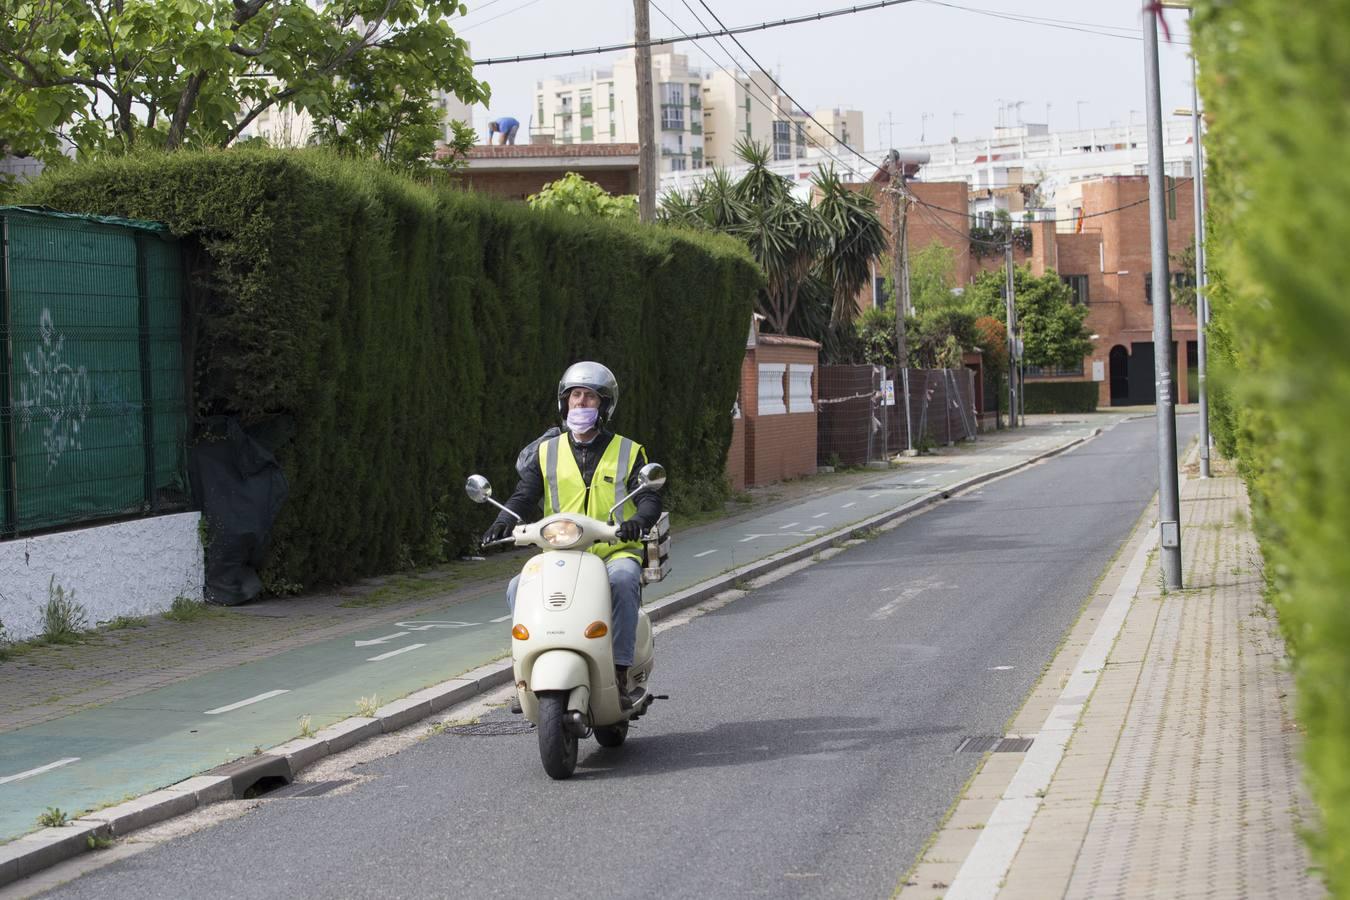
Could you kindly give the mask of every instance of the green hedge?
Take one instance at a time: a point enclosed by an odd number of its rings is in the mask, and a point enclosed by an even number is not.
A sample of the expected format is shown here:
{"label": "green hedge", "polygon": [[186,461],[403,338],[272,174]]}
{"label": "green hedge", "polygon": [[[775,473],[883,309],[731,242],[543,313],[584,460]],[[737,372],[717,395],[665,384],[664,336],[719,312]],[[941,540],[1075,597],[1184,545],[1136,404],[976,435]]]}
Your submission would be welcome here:
{"label": "green hedge", "polygon": [[546,213],[464,192],[420,186],[375,167],[314,152],[238,151],[141,156],[50,171],[29,188],[22,200],[60,209],[159,220],[200,249],[193,267],[196,412],[237,414],[246,425],[293,421],[292,436],[277,450],[292,490],[274,533],[265,577],[274,591],[345,580],[455,555],[493,518],[462,495],[464,477],[480,470],[504,493],[514,485],[513,463],[520,447],[556,421],[555,388],[562,370],[576,359],[598,358],[614,369],[622,387],[615,428],[646,442],[651,456],[669,467],[671,500],[702,506],[725,495],[723,468],[745,339],[760,274],[740,244],[729,239]]}
{"label": "green hedge", "polygon": [[1068,413],[1091,412],[1096,410],[1098,399],[1098,386],[1096,382],[1041,382],[1027,381],[1024,391],[1027,414],[1046,413]]}
{"label": "green hedge", "polygon": [[1350,578],[1350,471],[1342,450],[1350,441],[1350,419],[1344,413],[1350,389],[1347,337],[1350,333],[1350,170],[1344,164],[1350,117],[1345,91],[1350,81],[1350,0],[1327,0],[1312,14],[1294,14],[1285,0],[1203,0],[1196,8],[1195,38],[1208,121],[1209,237],[1217,385],[1215,423],[1222,447],[1235,451],[1251,492],[1270,588],[1294,661],[1309,783],[1324,820],[1314,848],[1334,896],[1350,897],[1350,606],[1346,596]]}

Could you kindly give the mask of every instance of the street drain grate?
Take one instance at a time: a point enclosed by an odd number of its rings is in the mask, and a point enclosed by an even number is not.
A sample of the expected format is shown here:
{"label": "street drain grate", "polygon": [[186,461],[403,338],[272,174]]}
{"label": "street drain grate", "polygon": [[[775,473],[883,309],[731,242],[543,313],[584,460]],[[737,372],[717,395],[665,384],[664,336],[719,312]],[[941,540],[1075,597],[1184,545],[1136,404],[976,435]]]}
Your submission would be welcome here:
{"label": "street drain grate", "polygon": [[987,736],[968,736],[963,738],[956,748],[956,752],[973,752],[977,753],[990,752],[1013,753],[1027,752],[1033,742],[1034,738],[1013,738],[994,735]]}
{"label": "street drain grate", "polygon": [[302,782],[295,782],[260,796],[266,799],[294,799],[316,797],[327,793],[338,787],[351,783],[353,779],[341,779],[306,783]]}
{"label": "street drain grate", "polygon": [[519,719],[503,721],[491,721],[450,726],[444,730],[448,733],[463,736],[500,736],[526,734],[532,732],[534,727],[528,720]]}

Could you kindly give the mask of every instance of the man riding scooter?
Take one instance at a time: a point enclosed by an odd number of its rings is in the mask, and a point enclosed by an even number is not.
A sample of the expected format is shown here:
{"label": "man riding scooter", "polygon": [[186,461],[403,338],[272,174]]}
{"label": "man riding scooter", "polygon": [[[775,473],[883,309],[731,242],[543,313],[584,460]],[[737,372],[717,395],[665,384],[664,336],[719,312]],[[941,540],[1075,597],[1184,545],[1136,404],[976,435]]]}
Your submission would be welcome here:
{"label": "man riding scooter", "polygon": [[[557,389],[558,412],[566,423],[567,433],[547,437],[518,466],[520,480],[505,506],[523,521],[534,519],[541,500],[545,516],[563,512],[580,513],[603,521],[619,498],[637,489],[636,472],[648,461],[643,446],[615,433],[606,428],[618,404],[618,383],[611,371],[597,362],[576,362],[565,371]],[[627,675],[634,658],[642,578],[643,536],[661,517],[662,505],[658,493],[643,491],[615,512],[619,543],[593,545],[589,551],[605,561],[611,588],[613,631],[613,654],[621,708],[629,709],[642,698],[641,689],[628,687]],[[484,545],[510,536],[517,520],[504,510],[481,538]],[[508,606],[514,611],[519,575],[510,582],[507,593]]]}

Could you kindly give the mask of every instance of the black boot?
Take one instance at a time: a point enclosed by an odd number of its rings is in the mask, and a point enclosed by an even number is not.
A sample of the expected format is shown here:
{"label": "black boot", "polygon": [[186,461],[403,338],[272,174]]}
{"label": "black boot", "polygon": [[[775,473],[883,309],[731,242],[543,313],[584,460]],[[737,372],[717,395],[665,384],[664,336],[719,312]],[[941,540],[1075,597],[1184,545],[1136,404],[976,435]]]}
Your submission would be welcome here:
{"label": "black boot", "polygon": [[616,666],[615,670],[619,701],[621,709],[626,711],[632,709],[633,705],[633,701],[628,692],[628,688],[627,675],[629,666]]}

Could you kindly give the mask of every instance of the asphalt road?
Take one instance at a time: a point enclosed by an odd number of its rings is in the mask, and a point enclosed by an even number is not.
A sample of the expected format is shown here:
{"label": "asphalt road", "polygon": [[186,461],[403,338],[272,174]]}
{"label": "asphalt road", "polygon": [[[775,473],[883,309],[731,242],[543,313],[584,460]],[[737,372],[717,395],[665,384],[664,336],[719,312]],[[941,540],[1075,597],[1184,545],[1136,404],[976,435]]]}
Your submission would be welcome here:
{"label": "asphalt road", "polygon": [[[979,754],[955,752],[964,735],[1000,735],[1157,486],[1153,420],[1127,421],[1083,446],[954,500],[838,555],[660,635],[654,687],[673,698],[658,703],[617,751],[586,742],[576,778],[552,783],[539,768],[534,735],[468,736],[446,732],[359,768],[370,780],[342,793],[265,802],[254,812],[102,868],[48,895],[61,898],[466,897],[888,897],[979,761]],[[1178,420],[1183,442],[1194,432],[1193,416]],[[486,721],[513,721],[500,711]]]}

